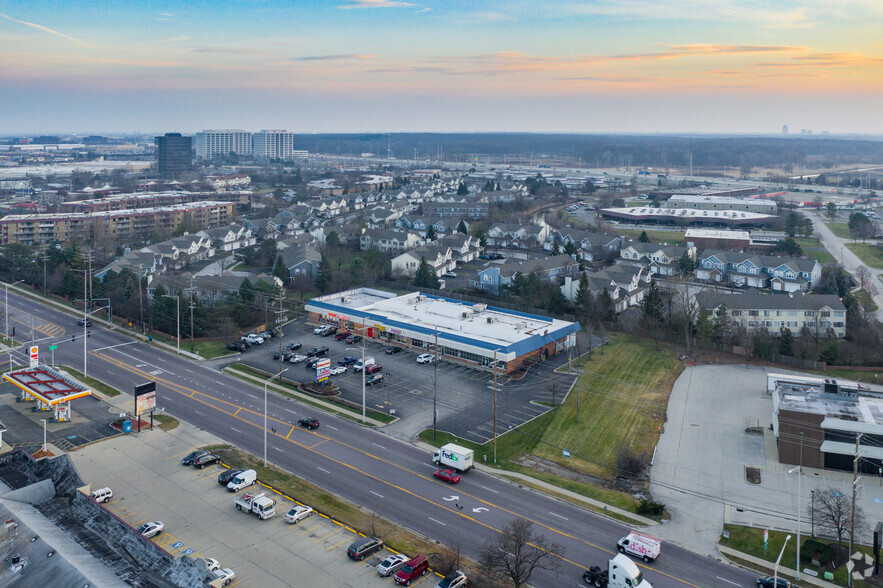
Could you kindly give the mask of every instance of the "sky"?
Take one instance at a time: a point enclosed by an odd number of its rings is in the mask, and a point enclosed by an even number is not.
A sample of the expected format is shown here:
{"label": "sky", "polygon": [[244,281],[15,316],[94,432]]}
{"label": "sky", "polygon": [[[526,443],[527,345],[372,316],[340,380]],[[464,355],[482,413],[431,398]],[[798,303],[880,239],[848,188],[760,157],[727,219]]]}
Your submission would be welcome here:
{"label": "sky", "polygon": [[207,128],[288,129],[296,133],[345,132],[779,133],[786,123],[793,135],[803,128],[834,133],[883,134],[883,0],[595,0],[587,1],[341,0],[313,1],[291,0],[46,1],[0,2],[0,134],[45,133],[193,132]]}

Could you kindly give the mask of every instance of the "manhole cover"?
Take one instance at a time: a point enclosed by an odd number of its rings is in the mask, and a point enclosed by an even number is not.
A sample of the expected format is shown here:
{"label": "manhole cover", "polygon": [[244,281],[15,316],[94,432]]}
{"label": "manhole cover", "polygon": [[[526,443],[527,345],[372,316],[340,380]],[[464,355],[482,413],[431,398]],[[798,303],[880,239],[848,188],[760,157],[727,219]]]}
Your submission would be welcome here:
{"label": "manhole cover", "polygon": [[748,483],[757,485],[761,483],[761,472],[759,468],[753,467],[746,467],[746,479]]}

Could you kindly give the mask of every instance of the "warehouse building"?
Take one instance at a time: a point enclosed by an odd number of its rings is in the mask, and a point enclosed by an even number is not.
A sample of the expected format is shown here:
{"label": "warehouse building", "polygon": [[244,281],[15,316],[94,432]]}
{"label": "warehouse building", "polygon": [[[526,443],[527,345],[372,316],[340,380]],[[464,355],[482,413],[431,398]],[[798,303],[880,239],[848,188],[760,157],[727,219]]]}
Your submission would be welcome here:
{"label": "warehouse building", "polygon": [[491,368],[496,358],[498,369],[505,373],[512,372],[535,360],[542,360],[565,350],[574,343],[575,337],[569,335],[581,330],[579,324],[541,316],[500,309],[481,303],[472,303],[414,292],[402,296],[369,288],[360,288],[313,298],[306,306],[311,324],[330,323],[364,334],[366,338],[420,352],[434,352],[437,340],[439,359],[478,367]]}

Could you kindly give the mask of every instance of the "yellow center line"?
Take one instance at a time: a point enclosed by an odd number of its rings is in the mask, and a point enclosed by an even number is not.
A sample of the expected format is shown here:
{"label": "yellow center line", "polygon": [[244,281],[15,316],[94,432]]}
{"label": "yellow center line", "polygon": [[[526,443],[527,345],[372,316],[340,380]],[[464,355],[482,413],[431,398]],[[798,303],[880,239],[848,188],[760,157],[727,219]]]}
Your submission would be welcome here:
{"label": "yellow center line", "polygon": [[[152,375],[123,363],[101,353],[93,352],[95,356],[123,369],[154,380],[167,386],[170,390],[192,398],[196,401],[263,431],[262,426],[248,420],[205,400],[196,397],[197,394],[218,403],[243,410],[255,416],[263,418],[263,414],[232,403]],[[308,446],[293,440],[286,440],[291,443],[337,464],[411,496],[447,511],[453,516],[460,513],[452,508],[432,500],[340,460],[321,453]],[[464,495],[498,510],[529,521],[552,532],[569,538],[614,556],[613,551],[579,538],[541,522],[527,517],[476,496],[468,494]],[[397,468],[405,472],[437,483],[443,487],[449,485],[417,473],[405,467],[381,458],[348,444],[334,440],[339,444],[352,450]],[[481,526],[498,533],[502,531],[469,515],[460,514],[465,518]],[[692,587],[699,588],[692,583],[655,569],[655,572]],[[578,567],[588,568],[588,565],[575,562],[557,554],[552,554],[560,559]],[[327,440],[332,440],[327,436],[311,431],[304,431]],[[287,423],[273,417],[268,418],[276,423]],[[653,569],[637,562],[635,564],[648,570]],[[281,439],[286,439],[278,433],[269,433]],[[184,390],[192,392],[188,395]]]}
{"label": "yellow center line", "polygon": [[289,432],[285,437],[286,440],[288,440],[290,436],[293,432],[296,429],[294,428],[296,427],[292,426],[290,431]]}

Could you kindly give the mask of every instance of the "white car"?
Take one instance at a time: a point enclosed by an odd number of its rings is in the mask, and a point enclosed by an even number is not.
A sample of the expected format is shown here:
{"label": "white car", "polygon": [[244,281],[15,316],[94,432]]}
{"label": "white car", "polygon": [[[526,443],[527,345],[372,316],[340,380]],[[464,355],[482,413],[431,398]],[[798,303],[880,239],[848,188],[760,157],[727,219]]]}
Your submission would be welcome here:
{"label": "white car", "polygon": [[423,364],[428,363],[432,363],[436,357],[432,354],[427,353],[419,355],[416,359],[417,363]]}
{"label": "white car", "polygon": [[220,568],[220,565],[217,559],[211,558],[202,558],[208,571],[212,572]]}
{"label": "white car", "polygon": [[233,580],[235,578],[235,574],[232,569],[227,568],[225,569],[219,569],[212,572],[216,579],[220,579],[223,580],[222,585],[225,586],[229,585]]}
{"label": "white car", "polygon": [[296,524],[302,520],[312,516],[314,510],[308,506],[294,506],[284,517],[284,522],[292,524]]}
{"label": "white car", "polygon": [[331,376],[335,375],[339,375],[345,373],[348,369],[344,366],[336,366],[331,368],[330,368],[329,372]]}
{"label": "white car", "polygon": [[154,522],[148,522],[143,524],[138,528],[138,532],[145,537],[150,538],[160,535],[164,528],[164,523],[160,521],[156,521]]}
{"label": "white car", "polygon": [[265,340],[263,337],[253,334],[249,334],[242,337],[242,340],[250,344],[263,344]]}
{"label": "white car", "polygon": [[454,272],[448,271],[450,272],[445,272],[442,277],[455,278],[457,277],[457,274]]}
{"label": "white car", "polygon": [[404,564],[408,561],[407,557],[401,554],[391,554],[376,567],[378,574],[383,577],[387,577],[393,574],[403,567]]}
{"label": "white car", "polygon": [[291,357],[289,361],[292,363],[299,363],[304,361],[308,358],[306,357],[308,356],[300,354],[296,354],[292,356]]}
{"label": "white car", "polygon": [[465,574],[461,571],[458,570],[451,573],[444,577],[436,586],[436,588],[462,588],[466,586],[467,578]]}
{"label": "white car", "polygon": [[320,335],[324,333],[326,329],[329,329],[328,325],[318,325],[313,331],[314,334]]}

